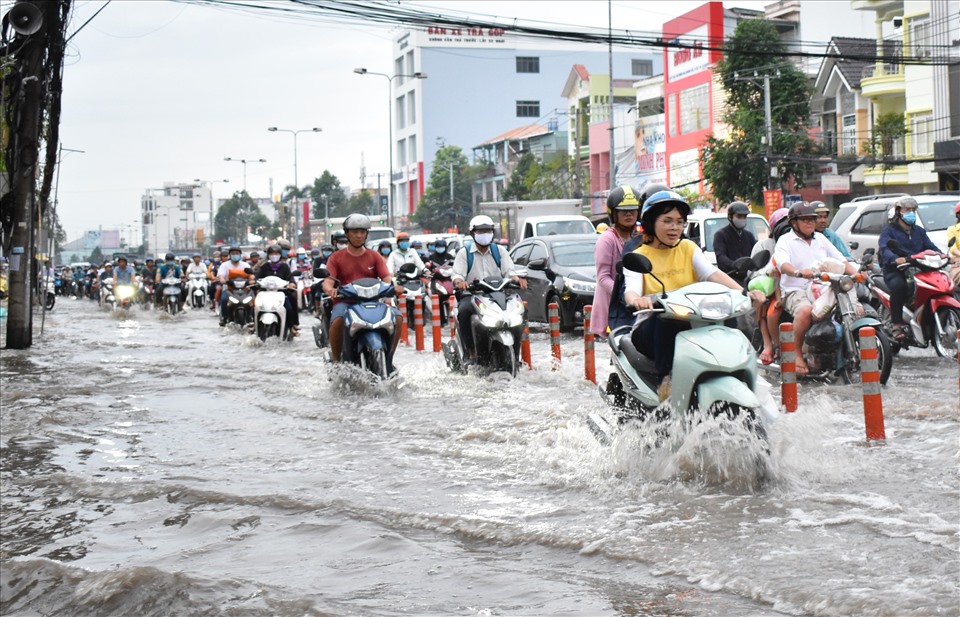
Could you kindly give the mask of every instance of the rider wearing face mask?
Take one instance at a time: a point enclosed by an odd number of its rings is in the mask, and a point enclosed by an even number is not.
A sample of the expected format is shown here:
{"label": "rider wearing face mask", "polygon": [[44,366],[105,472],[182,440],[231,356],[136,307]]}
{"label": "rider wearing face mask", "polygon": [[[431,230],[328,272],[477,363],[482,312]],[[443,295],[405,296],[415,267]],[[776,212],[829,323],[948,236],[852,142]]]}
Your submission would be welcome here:
{"label": "rider wearing face mask", "polygon": [[[249,275],[245,271],[250,268],[249,264],[242,260],[242,252],[239,246],[230,246],[228,253],[228,259],[221,264],[217,272],[217,279],[222,287],[228,284],[231,279],[244,277],[249,278]],[[229,295],[223,291],[220,295],[220,326],[226,325],[227,304]]]}
{"label": "rider wearing face mask", "polygon": [[[387,260],[387,267],[393,277],[397,277],[401,266],[408,263],[414,264],[417,269],[417,273],[422,273],[425,268],[422,258],[417,251],[413,248],[409,234],[405,232],[401,232],[396,235],[397,247],[395,251],[391,252]],[[397,292],[399,293],[403,290],[397,285]]]}
{"label": "rider wearing face mask", "polygon": [[[747,227],[748,216],[750,212],[749,206],[741,201],[733,201],[727,207],[727,216],[729,224],[715,233],[714,240],[714,249],[717,266],[720,270],[732,276],[734,262],[741,257],[750,256],[753,247],[756,242],[756,237]],[[742,284],[744,282],[738,277],[734,277],[737,282]]]}
{"label": "rider wearing face mask", "polygon": [[[467,243],[458,252],[454,260],[452,280],[456,288],[462,291],[467,289],[472,282],[493,276],[500,278],[510,277],[523,288],[527,287],[526,279],[513,275],[513,262],[506,250],[493,243],[495,224],[489,216],[479,215],[470,220],[469,230],[474,242]],[[476,356],[470,319],[477,313],[470,295],[463,295],[458,302],[458,324],[461,338],[466,346],[470,359]],[[468,258],[468,252],[472,254],[472,258]]]}
{"label": "rider wearing face mask", "polygon": [[284,304],[286,312],[286,318],[294,336],[299,336],[299,317],[296,299],[296,285],[291,268],[282,258],[282,249],[276,244],[272,244],[266,249],[267,261],[261,264],[255,275],[258,280],[271,276],[275,276],[288,282],[286,288],[282,289],[284,293]]}
{"label": "rider wearing face mask", "polygon": [[[906,338],[906,325],[903,321],[903,307],[908,295],[908,287],[904,271],[896,269],[898,265],[906,263],[907,257],[929,249],[940,254],[940,249],[930,240],[924,228],[916,225],[918,203],[913,197],[903,197],[895,203],[891,211],[889,224],[882,230],[878,241],[880,258],[884,279],[890,290],[890,311],[894,337],[899,340]],[[900,250],[896,252],[887,246],[889,240],[895,240],[900,246]]]}

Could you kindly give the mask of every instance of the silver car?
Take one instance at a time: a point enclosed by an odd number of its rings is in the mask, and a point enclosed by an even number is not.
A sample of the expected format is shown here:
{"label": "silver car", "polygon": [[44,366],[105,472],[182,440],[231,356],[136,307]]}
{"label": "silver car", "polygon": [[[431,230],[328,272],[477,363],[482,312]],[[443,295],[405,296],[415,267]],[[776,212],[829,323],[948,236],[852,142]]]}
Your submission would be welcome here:
{"label": "silver car", "polygon": [[[862,197],[841,205],[831,222],[830,226],[851,249],[851,253],[856,259],[860,259],[864,251],[869,248],[878,249],[878,240],[883,227],[887,224],[889,212],[897,200],[908,195],[900,194]],[[913,195],[918,204],[918,224],[926,230],[931,240],[946,253],[946,229],[955,222],[954,208],[960,196],[958,192],[945,192],[941,193]]]}

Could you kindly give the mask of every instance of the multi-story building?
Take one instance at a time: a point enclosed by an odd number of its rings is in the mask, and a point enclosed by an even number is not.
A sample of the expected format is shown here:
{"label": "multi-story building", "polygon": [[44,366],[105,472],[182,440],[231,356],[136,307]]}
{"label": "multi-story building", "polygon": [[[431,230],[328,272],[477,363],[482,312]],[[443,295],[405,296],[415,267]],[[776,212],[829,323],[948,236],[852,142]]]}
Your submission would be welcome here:
{"label": "multi-story building", "polygon": [[512,173],[522,156],[527,153],[532,154],[541,163],[549,162],[559,156],[567,156],[567,133],[559,131],[556,120],[551,120],[545,125],[534,124],[519,127],[487,140],[473,148],[473,155],[476,163],[484,163],[488,165],[488,172],[481,178],[474,182],[473,191],[474,201],[499,201]]}
{"label": "multi-story building", "polygon": [[209,187],[193,183],[164,182],[162,188],[147,188],[141,198],[143,241],[149,255],[157,254],[168,251],[185,251],[203,245],[205,239],[212,237],[214,212],[211,192]]}
{"label": "multi-story building", "polygon": [[[468,151],[490,137],[524,124],[545,124],[550,120],[557,120],[559,125],[567,124],[567,101],[560,93],[573,63],[579,63],[591,70],[608,72],[608,55],[605,47],[515,35],[508,30],[465,28],[427,28],[405,31],[394,40],[390,100],[393,134],[392,211],[394,218],[411,214],[422,197],[435,155],[441,144],[456,145]],[[634,79],[660,73],[661,56],[647,49],[628,50],[616,49],[613,55],[613,74]],[[415,73],[426,74],[426,79],[412,78]]]}

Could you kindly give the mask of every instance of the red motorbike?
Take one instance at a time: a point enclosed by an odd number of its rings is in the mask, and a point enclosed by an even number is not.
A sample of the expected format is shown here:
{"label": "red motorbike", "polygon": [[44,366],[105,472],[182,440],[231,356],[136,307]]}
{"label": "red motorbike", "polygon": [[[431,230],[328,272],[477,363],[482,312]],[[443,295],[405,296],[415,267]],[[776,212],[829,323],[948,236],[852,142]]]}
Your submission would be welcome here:
{"label": "red motorbike", "polygon": [[[888,332],[893,352],[909,347],[925,348],[932,344],[939,357],[956,358],[958,350],[958,332],[960,328],[960,303],[954,295],[955,284],[947,272],[949,265],[947,256],[929,250],[913,255],[907,255],[899,243],[892,239],[887,248],[907,258],[906,262],[897,267],[906,273],[908,285],[908,297],[903,310],[904,321],[909,325],[905,338],[898,341]],[[879,302],[877,307],[886,328],[891,328],[890,312],[890,293],[881,275],[874,275],[871,292]]]}
{"label": "red motorbike", "polygon": [[454,294],[454,288],[452,280],[452,276],[453,272],[452,263],[443,263],[439,264],[428,262],[428,267],[432,273],[430,288],[431,295],[437,295],[439,299],[441,324],[447,324],[449,317],[449,305],[450,299]]}

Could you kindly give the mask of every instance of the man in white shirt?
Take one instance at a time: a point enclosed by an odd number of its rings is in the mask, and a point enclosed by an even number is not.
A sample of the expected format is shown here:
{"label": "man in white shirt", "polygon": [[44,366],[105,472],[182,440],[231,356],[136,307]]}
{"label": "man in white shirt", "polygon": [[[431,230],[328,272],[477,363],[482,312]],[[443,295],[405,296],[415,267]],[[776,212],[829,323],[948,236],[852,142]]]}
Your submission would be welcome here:
{"label": "man in white shirt", "polygon": [[780,282],[781,295],[784,309],[793,317],[796,354],[796,373],[803,376],[809,372],[802,354],[804,337],[812,322],[812,304],[807,294],[807,290],[814,275],[812,268],[826,258],[831,258],[844,263],[845,272],[850,275],[856,274],[856,269],[852,263],[845,261],[843,256],[823,234],[816,234],[816,225],[817,215],[813,207],[803,201],[790,207],[789,216],[792,231],[785,234],[777,241],[774,254],[774,261],[781,273]]}
{"label": "man in white shirt", "polygon": [[393,277],[396,278],[399,272],[400,267],[408,263],[414,264],[417,268],[417,273],[422,273],[425,268],[423,261],[417,251],[411,248],[410,236],[405,232],[399,232],[396,237],[397,247],[387,258],[387,267]]}

